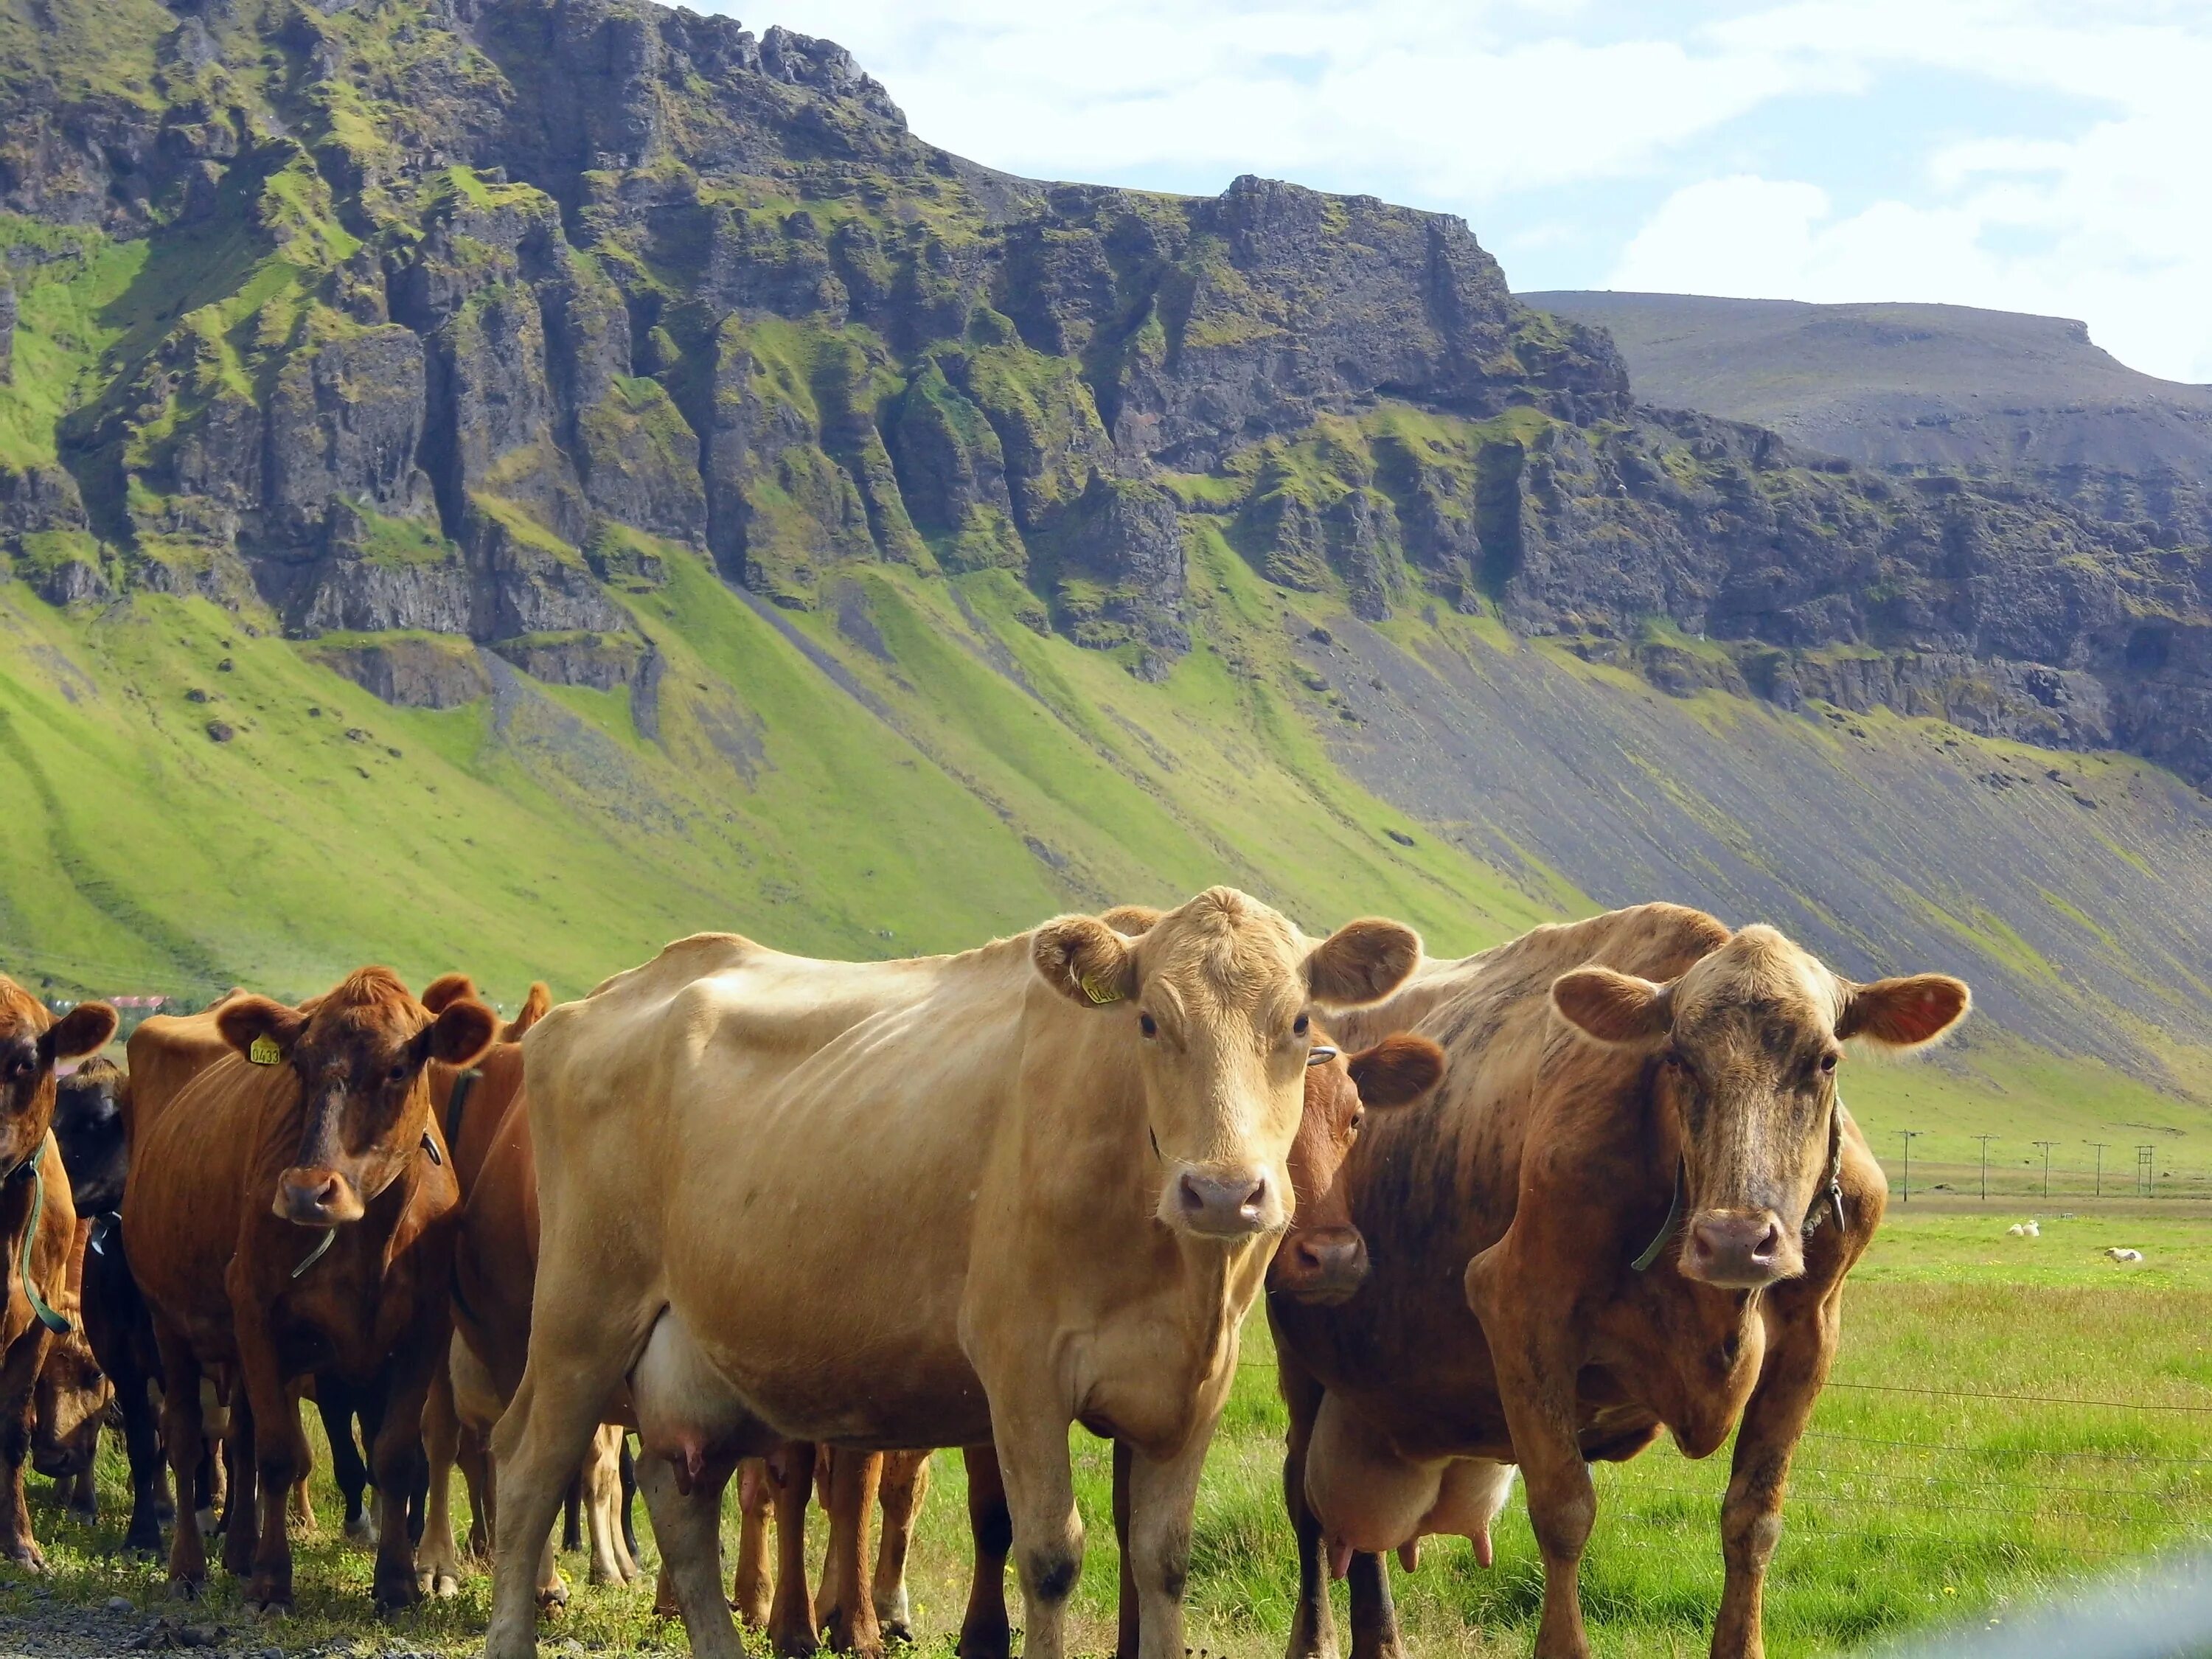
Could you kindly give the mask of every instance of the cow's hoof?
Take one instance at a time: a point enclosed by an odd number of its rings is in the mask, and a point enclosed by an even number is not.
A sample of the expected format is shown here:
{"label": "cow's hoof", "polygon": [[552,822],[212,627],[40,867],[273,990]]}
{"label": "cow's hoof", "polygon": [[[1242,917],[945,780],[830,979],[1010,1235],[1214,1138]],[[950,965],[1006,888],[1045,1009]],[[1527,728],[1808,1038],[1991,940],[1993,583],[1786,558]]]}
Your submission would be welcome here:
{"label": "cow's hoof", "polygon": [[569,1590],[564,1581],[557,1579],[552,1585],[540,1588],[537,1593],[538,1605],[542,1613],[556,1613],[564,1610],[569,1600]]}
{"label": "cow's hoof", "polygon": [[254,1611],[264,1624],[281,1622],[288,1618],[291,1610],[288,1602],[278,1601],[255,1607]]}
{"label": "cow's hoof", "polygon": [[367,1514],[363,1513],[349,1518],[344,1525],[344,1536],[349,1542],[363,1546],[372,1545],[377,1541],[377,1526]]}
{"label": "cow's hoof", "polygon": [[126,1534],[122,1547],[127,1554],[156,1556],[162,1553],[163,1545],[160,1533],[157,1528],[148,1534],[135,1529]]}
{"label": "cow's hoof", "polygon": [[424,1569],[418,1571],[416,1577],[418,1591],[422,1596],[441,1600],[458,1598],[460,1588],[458,1579],[453,1573],[433,1569]]}
{"label": "cow's hoof", "polygon": [[43,1575],[49,1571],[47,1561],[36,1542],[27,1540],[9,1546],[0,1553],[8,1560],[30,1572]]}
{"label": "cow's hoof", "polygon": [[886,1644],[912,1644],[913,1639],[911,1627],[905,1620],[894,1619],[884,1622],[881,1627],[882,1636]]}
{"label": "cow's hoof", "polygon": [[184,1577],[172,1577],[168,1582],[169,1594],[173,1599],[187,1601],[197,1601],[199,1597],[203,1588],[200,1581]]}

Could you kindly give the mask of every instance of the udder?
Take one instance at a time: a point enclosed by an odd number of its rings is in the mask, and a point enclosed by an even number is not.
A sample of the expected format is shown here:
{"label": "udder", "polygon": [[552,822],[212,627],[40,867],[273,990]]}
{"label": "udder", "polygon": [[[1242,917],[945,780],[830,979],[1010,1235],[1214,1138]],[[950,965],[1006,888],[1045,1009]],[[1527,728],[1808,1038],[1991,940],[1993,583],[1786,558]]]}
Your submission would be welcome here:
{"label": "udder", "polygon": [[1318,1411],[1307,1452],[1304,1487],[1309,1505],[1321,1522],[1334,1575],[1340,1576],[1352,1552],[1410,1552],[1420,1538],[1438,1534],[1468,1537],[1480,1565],[1489,1566],[1494,1559],[1490,1527],[1506,1500],[1514,1475],[1513,1466],[1477,1459],[1414,1460],[1405,1456],[1334,1395],[1328,1395]]}
{"label": "udder", "polygon": [[666,1457],[673,1467],[679,1490],[688,1494],[709,1462],[764,1454],[776,1441],[726,1377],[716,1369],[675,1310],[661,1313],[629,1379],[642,1451],[647,1456]]}

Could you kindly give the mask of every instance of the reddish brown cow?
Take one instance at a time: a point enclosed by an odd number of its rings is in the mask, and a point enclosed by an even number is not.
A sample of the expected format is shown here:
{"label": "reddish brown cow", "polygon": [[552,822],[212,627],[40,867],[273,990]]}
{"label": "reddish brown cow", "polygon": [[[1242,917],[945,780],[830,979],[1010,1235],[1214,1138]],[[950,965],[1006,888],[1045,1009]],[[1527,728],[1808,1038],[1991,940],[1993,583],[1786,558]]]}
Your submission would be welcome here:
{"label": "reddish brown cow", "polygon": [[1326,1570],[1351,1568],[1355,1659],[1401,1652],[1381,1554],[1436,1533],[1468,1535],[1486,1562],[1490,1525],[1519,1466],[1547,1578],[1536,1651],[1546,1659],[1587,1656],[1577,1589],[1578,1562],[1595,1516],[1589,1462],[1630,1458],[1666,1429],[1690,1457],[1707,1456],[1736,1431],[1733,1476],[1720,1513],[1726,1577],[1712,1650],[1718,1659],[1757,1659],[1763,1571],[1777,1540],[1790,1457],[1835,1354],[1844,1278],[1869,1243],[1885,1205],[1884,1178],[1836,1092],[1845,1042],[1907,1048],[1936,1039],[1966,1011],[1967,988],[1940,975],[1851,984],[1769,927],[1731,930],[1694,910],[1652,904],[1534,933],[1459,964],[1431,963],[1393,998],[1343,1020],[1351,1035],[1407,1026],[1439,1038],[1452,1079],[1425,1107],[1380,1121],[1344,1166],[1344,1193],[1376,1250],[1368,1285],[1337,1307],[1273,1302],[1281,1379],[1291,1419],[1285,1490],[1300,1552],[1301,1595],[1289,1652],[1296,1659],[1334,1653]]}
{"label": "reddish brown cow", "polygon": [[[423,1401],[447,1339],[452,1236],[459,1195],[431,1107],[425,1068],[433,1059],[465,1066],[494,1040],[499,1023],[488,1006],[465,997],[433,1016],[387,969],[362,969],[302,1011],[258,997],[232,998],[216,1012],[216,1028],[235,1054],[210,1065],[155,1114],[134,1090],[129,1127],[132,1154],[122,1215],[125,1247],[152,1313],[165,1378],[164,1435],[180,1489],[192,1473],[185,1449],[201,1442],[200,1376],[212,1367],[237,1372],[232,1409],[237,1443],[254,1455],[235,1459],[225,1566],[252,1575],[246,1598],[259,1607],[288,1607],[293,1597],[285,1503],[307,1455],[289,1381],[323,1370],[386,1394],[373,1454],[377,1485],[386,1495],[408,1492],[419,1469]],[[373,1593],[380,1609],[411,1604],[418,1594],[404,1503],[384,1503]],[[171,1582],[189,1591],[204,1579],[205,1559],[198,1525],[180,1513],[171,1556]]]}
{"label": "reddish brown cow", "polygon": [[69,1182],[49,1130],[56,1103],[55,1068],[58,1061],[94,1053],[112,1039],[118,1024],[116,1012],[106,1003],[82,1003],[57,1022],[40,1002],[9,979],[0,975],[0,1251],[4,1251],[7,1300],[0,1316],[0,1557],[43,1572],[45,1559],[34,1539],[25,1498],[23,1467],[33,1431],[36,1387],[55,1333],[69,1322],[49,1304],[45,1292],[62,1293],[77,1230]]}
{"label": "reddish brown cow", "polygon": [[[457,1461],[465,1474],[481,1526],[489,1533],[495,1521],[495,1474],[489,1462],[489,1432],[518,1385],[526,1355],[538,1236],[536,1172],[522,1074],[520,1037],[551,1006],[548,988],[534,983],[520,1012],[467,1073],[452,1073],[433,1079],[445,1097],[444,1117],[465,1198],[455,1243],[454,1332],[445,1388],[428,1422],[431,1497],[422,1550],[422,1577],[433,1594],[457,1594],[459,1568],[449,1513],[450,1470]],[[591,1523],[592,1583],[623,1583],[636,1575],[619,1527],[619,1429],[603,1432],[583,1473],[585,1507]],[[540,1596],[553,1604],[567,1595],[548,1553],[541,1579]]]}
{"label": "reddish brown cow", "polygon": [[76,1221],[62,1284],[49,1298],[53,1308],[69,1322],[68,1329],[56,1334],[40,1370],[35,1392],[35,1425],[30,1453],[34,1469],[56,1481],[56,1494],[71,1513],[87,1521],[97,1518],[97,1501],[94,1470],[100,1431],[113,1400],[113,1389],[93,1352],[83,1321],[83,1273],[93,1219],[82,1215]]}
{"label": "reddish brown cow", "polygon": [[[1312,1051],[1300,1124],[1287,1161],[1296,1200],[1293,1218],[1271,1262],[1267,1280],[1269,1298],[1336,1306],[1356,1293],[1369,1273],[1365,1244],[1336,1176],[1361,1133],[1367,1111],[1402,1108],[1431,1093],[1443,1075],[1443,1051],[1426,1037],[1399,1034],[1346,1059],[1325,1042]],[[904,1562],[927,1475],[927,1454],[867,1455],[840,1449],[832,1455],[824,1502],[831,1515],[831,1537],[814,1616],[834,1648],[867,1650],[869,1612],[884,1634],[908,1635]],[[1003,1575],[1011,1535],[996,1456],[987,1445],[965,1449],[975,1566],[958,1648],[962,1659],[1004,1659],[1012,1643]],[[781,1542],[793,1493],[772,1479],[741,1493],[743,1529],[733,1601],[756,1627],[769,1613],[760,1537],[773,1507]],[[783,1547],[775,1605],[782,1616],[767,1618],[780,1652],[795,1650],[787,1633],[793,1600],[804,1609],[803,1552],[795,1544]],[[878,1500],[883,1509],[883,1540],[865,1601],[860,1593],[869,1504]],[[1119,1655],[1132,1659],[1137,1651],[1137,1603],[1133,1582],[1126,1577],[1121,1600]],[[1116,1536],[1127,1548],[1128,1457],[1118,1446],[1115,1461]],[[1142,933],[1144,912],[1129,906],[1104,918],[1123,933]],[[803,1525],[804,1487],[796,1504]],[[795,1592],[783,1582],[797,1573]]]}

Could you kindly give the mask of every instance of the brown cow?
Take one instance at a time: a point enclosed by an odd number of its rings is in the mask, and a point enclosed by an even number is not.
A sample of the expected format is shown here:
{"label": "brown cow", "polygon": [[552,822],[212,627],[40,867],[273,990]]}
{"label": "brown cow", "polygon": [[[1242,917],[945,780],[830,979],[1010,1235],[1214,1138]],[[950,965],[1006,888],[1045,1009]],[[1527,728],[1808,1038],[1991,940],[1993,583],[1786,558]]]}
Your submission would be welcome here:
{"label": "brown cow", "polygon": [[46,1565],[34,1538],[25,1498],[23,1466],[33,1431],[36,1389],[55,1331],[69,1322],[49,1304],[44,1292],[62,1293],[77,1231],[69,1180],[49,1130],[56,1103],[55,1068],[58,1061],[94,1053],[112,1038],[118,1019],[112,1007],[102,1002],[82,1003],[57,1022],[40,1002],[5,975],[0,975],[0,1251],[4,1251],[7,1300],[0,1316],[0,1556],[37,1571]]}
{"label": "brown cow", "polygon": [[[451,1468],[461,1463],[481,1524],[488,1534],[496,1519],[495,1474],[489,1461],[489,1435],[520,1382],[526,1354],[538,1243],[537,1184],[519,1040],[550,1007],[549,990],[533,983],[521,1012],[471,1068],[474,1077],[434,1067],[434,1097],[443,1088],[445,1124],[465,1197],[454,1247],[454,1334],[443,1385],[428,1422],[431,1501],[417,1574],[426,1592],[443,1596],[457,1594],[460,1568],[450,1515]],[[622,1583],[637,1576],[620,1528],[619,1428],[596,1437],[580,1478],[592,1543],[591,1582]],[[565,1601],[567,1594],[549,1547],[541,1564],[539,1596],[549,1606]]]}
{"label": "brown cow", "polygon": [[1843,1281],[1881,1218],[1886,1184],[1835,1087],[1847,1041],[1902,1048],[1935,1040],[1967,1010],[1967,988],[1938,975],[1851,984],[1769,927],[1729,928],[1695,910],[1651,904],[1534,933],[1457,964],[1430,964],[1397,996],[1345,1022],[1349,1035],[1411,1025],[1443,1043],[1451,1081],[1426,1107],[1378,1121],[1344,1168],[1343,1188],[1375,1251],[1369,1284],[1339,1307],[1271,1304],[1291,1430],[1285,1489],[1299,1547],[1302,1589],[1289,1652],[1297,1659],[1334,1652],[1325,1570],[1351,1567],[1356,1659],[1400,1651],[1380,1552],[1411,1548],[1424,1534],[1467,1534],[1486,1562],[1489,1527],[1519,1466],[1547,1575],[1536,1651],[1546,1659],[1587,1656],[1576,1577],[1595,1509],[1588,1462],[1632,1457],[1665,1428],[1690,1457],[1711,1455],[1741,1423],[1721,1524],[1727,1575],[1712,1650],[1723,1659],[1756,1659],[1762,1575],[1777,1539],[1789,1460],[1835,1353]]}
{"label": "brown cow", "polygon": [[35,1424],[30,1453],[34,1469],[56,1481],[56,1494],[72,1514],[88,1521],[97,1518],[95,1467],[100,1432],[113,1400],[113,1389],[91,1349],[82,1317],[84,1266],[93,1222],[88,1215],[77,1218],[61,1286],[51,1298],[52,1306],[69,1322],[68,1328],[55,1334],[40,1372],[35,1392]]}
{"label": "brown cow", "polygon": [[[1435,1089],[1443,1073],[1443,1052],[1426,1037],[1397,1033],[1346,1059],[1323,1036],[1309,1055],[1304,1109],[1287,1161],[1296,1205],[1291,1224],[1275,1249],[1266,1281],[1270,1297],[1334,1306],[1354,1294],[1368,1273],[1365,1245],[1336,1176],[1360,1133],[1368,1109],[1388,1110],[1411,1104]],[[996,1455],[986,1445],[965,1449],[975,1564],[958,1650],[963,1659],[1004,1659],[1012,1641],[1003,1583],[1008,1532]],[[880,1454],[883,1537],[870,1587],[870,1601],[884,1635],[910,1636],[903,1563],[928,1472],[926,1454]],[[850,1645],[860,1598],[846,1595],[866,1555],[866,1475],[856,1491],[833,1480],[824,1498],[833,1522],[816,1615],[835,1647]],[[774,1492],[765,1492],[745,1504],[734,1602],[757,1626],[766,1611],[765,1586],[757,1582],[762,1550],[748,1538],[763,1525]],[[1134,1579],[1126,1574],[1121,1583],[1118,1654],[1134,1659],[1139,1637]],[[1126,1552],[1130,1464],[1126,1449],[1117,1447],[1115,1462],[1116,1538]],[[1127,934],[1140,934],[1149,924],[1143,912],[1126,907],[1103,918]],[[839,1449],[832,1466],[866,1455]],[[749,1555],[757,1581],[747,1580]]]}
{"label": "brown cow", "polygon": [[[447,1338],[452,1230],[459,1200],[422,1074],[430,1060],[468,1065],[497,1035],[497,1017],[482,1002],[463,998],[432,1016],[387,969],[361,969],[301,1011],[258,996],[229,1000],[216,1012],[219,1032],[237,1054],[210,1066],[151,1117],[134,1089],[130,1128],[133,1151],[123,1212],[125,1247],[152,1313],[165,1376],[165,1437],[180,1488],[191,1474],[185,1450],[201,1440],[200,1373],[209,1367],[235,1369],[234,1441],[253,1457],[235,1456],[225,1566],[252,1574],[246,1598],[258,1607],[289,1607],[293,1595],[285,1503],[307,1455],[289,1382],[308,1371],[330,1370],[357,1384],[380,1377],[386,1401],[373,1451],[377,1484],[387,1498],[410,1491],[420,1462],[422,1404]],[[383,1503],[373,1594],[380,1609],[407,1606],[419,1596],[404,1502]],[[204,1579],[206,1564],[198,1526],[180,1513],[171,1555],[171,1583],[189,1592]]]}

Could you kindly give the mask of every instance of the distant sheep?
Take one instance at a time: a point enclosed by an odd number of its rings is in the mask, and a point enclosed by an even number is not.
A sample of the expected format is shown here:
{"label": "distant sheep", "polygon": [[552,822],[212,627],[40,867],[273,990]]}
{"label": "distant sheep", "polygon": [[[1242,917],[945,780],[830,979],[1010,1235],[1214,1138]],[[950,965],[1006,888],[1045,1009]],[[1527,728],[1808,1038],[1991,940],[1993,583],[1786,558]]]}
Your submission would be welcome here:
{"label": "distant sheep", "polygon": [[2105,1253],[2108,1258],[2117,1263],[2142,1262],[2145,1258],[2140,1250],[2128,1248],[2114,1247],[2106,1249]]}
{"label": "distant sheep", "polygon": [[2035,1220],[2032,1219],[2024,1224],[2023,1231],[2025,1236],[2028,1237],[2039,1237],[2039,1226]]}
{"label": "distant sheep", "polygon": [[2039,1226],[2035,1220],[2032,1219],[2023,1224],[2016,1224],[2006,1230],[2008,1237],[2039,1237]]}

